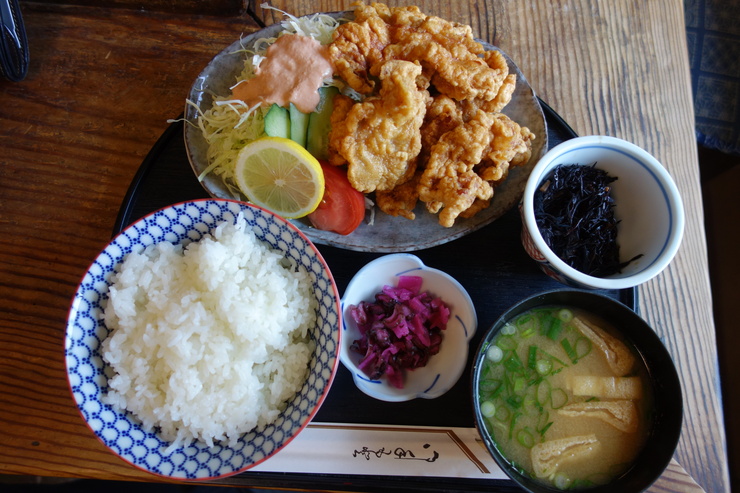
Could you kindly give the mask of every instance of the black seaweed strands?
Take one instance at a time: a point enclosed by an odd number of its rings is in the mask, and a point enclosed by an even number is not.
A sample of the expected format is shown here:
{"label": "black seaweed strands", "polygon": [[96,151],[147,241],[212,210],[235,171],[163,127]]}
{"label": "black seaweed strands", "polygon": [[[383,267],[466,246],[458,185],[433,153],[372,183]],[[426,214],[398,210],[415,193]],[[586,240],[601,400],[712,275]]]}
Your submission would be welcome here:
{"label": "black seaweed strands", "polygon": [[617,221],[614,215],[613,208],[615,204],[610,192],[610,184],[617,179],[603,170],[597,169],[594,164],[589,166],[575,164],[559,165],[534,194],[534,208],[536,223],[545,242],[564,262],[581,272],[596,277],[604,277],[621,272],[624,267],[643,255],[639,255],[620,264],[617,237]]}

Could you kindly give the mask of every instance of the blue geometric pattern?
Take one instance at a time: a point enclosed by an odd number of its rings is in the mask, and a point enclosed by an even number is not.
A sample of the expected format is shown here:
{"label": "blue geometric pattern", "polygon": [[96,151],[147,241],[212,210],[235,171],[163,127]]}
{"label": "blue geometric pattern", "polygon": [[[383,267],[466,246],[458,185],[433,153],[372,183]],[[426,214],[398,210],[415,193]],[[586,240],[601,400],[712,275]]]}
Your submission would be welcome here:
{"label": "blue geometric pattern", "polygon": [[[130,226],[112,241],[92,264],[80,283],[69,313],[65,343],[65,354],[69,385],[80,412],[89,427],[106,446],[132,465],[161,476],[185,479],[209,479],[236,474],[263,461],[281,449],[305,427],[318,410],[328,392],[337,369],[340,335],[340,319],[338,290],[327,265],[313,244],[292,224],[262,209],[236,201],[222,200],[197,200],[174,205],[153,213]],[[147,432],[131,413],[118,411],[100,400],[108,391],[107,383],[113,372],[102,357],[99,348],[109,332],[102,319],[103,310],[101,304],[107,299],[110,279],[128,253],[141,251],[148,245],[166,241],[185,244],[199,239],[225,220],[234,224],[240,212],[257,237],[295,261],[310,274],[318,303],[316,327],[310,333],[317,347],[310,361],[310,371],[306,382],[277,420],[262,431],[245,433],[234,448],[217,442],[211,449],[199,441],[164,453],[170,444],[160,438],[156,432]]]}
{"label": "blue geometric pattern", "polygon": [[725,153],[740,155],[740,0],[684,0],[684,8],[687,38],[695,113],[696,136],[699,144]]}

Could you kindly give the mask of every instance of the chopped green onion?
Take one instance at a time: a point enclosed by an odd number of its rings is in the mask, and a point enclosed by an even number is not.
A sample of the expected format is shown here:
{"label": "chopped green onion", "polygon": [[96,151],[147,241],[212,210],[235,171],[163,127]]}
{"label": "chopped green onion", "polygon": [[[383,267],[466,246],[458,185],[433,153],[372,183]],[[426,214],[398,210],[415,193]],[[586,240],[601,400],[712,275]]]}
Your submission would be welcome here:
{"label": "chopped green onion", "polygon": [[481,392],[489,393],[494,392],[495,393],[498,389],[502,387],[503,382],[499,379],[484,379],[486,380],[481,380],[480,384],[480,388]]}
{"label": "chopped green onion", "polygon": [[509,335],[502,335],[497,339],[496,345],[503,350],[515,350],[518,345],[515,339]]}
{"label": "chopped green onion", "polygon": [[544,314],[542,318],[542,322],[540,326],[540,334],[546,336],[549,332],[549,331],[552,326],[553,322],[555,319],[551,316],[548,314]]}
{"label": "chopped green onion", "polygon": [[512,353],[512,355],[504,361],[504,367],[511,372],[519,374],[523,372],[524,367],[521,361],[516,353]]}
{"label": "chopped green onion", "polygon": [[527,448],[532,448],[535,442],[534,437],[532,433],[528,427],[525,427],[517,432],[517,441],[523,446]]}
{"label": "chopped green onion", "polygon": [[494,418],[498,420],[503,422],[504,421],[508,421],[511,415],[511,413],[510,409],[505,406],[498,406],[495,412]]}
{"label": "chopped green onion", "polygon": [[507,404],[509,404],[512,408],[517,409],[521,408],[523,400],[521,396],[516,395],[512,395],[508,397],[505,400]]}
{"label": "chopped green onion", "polygon": [[502,393],[506,386],[505,387],[504,382],[501,382],[501,383],[495,391],[491,394],[491,399],[496,398]]}
{"label": "chopped green onion", "polygon": [[550,421],[547,423],[540,429],[538,431],[543,439],[545,434],[548,430],[553,424],[553,423],[554,422]]}
{"label": "chopped green onion", "polygon": [[575,342],[575,351],[579,360],[585,357],[591,352],[592,348],[592,342],[588,338],[584,337],[578,337]]}
{"label": "chopped green onion", "polygon": [[517,412],[512,415],[509,426],[509,439],[511,440],[513,437],[513,432],[516,425],[516,422],[518,419],[522,414],[523,413]]}
{"label": "chopped green onion", "polygon": [[516,327],[520,332],[524,332],[530,330],[536,330],[537,326],[537,320],[534,316],[530,315],[523,315],[516,319],[515,322]]}
{"label": "chopped green onion", "polygon": [[526,379],[521,377],[515,380],[514,385],[514,392],[519,393],[520,393],[525,389],[526,383]]}
{"label": "chopped green onion", "polygon": [[566,363],[553,355],[541,349],[538,350],[547,356],[552,360],[560,364],[561,366],[565,367],[569,366]]}
{"label": "chopped green onion", "polygon": [[552,370],[552,362],[549,360],[541,359],[536,361],[535,368],[538,374],[543,376],[549,374]]}
{"label": "chopped green onion", "polygon": [[553,483],[555,487],[561,490],[564,490],[569,488],[572,482],[572,481],[565,473],[559,472],[555,474],[553,479]]}
{"label": "chopped green onion", "polygon": [[550,420],[550,412],[547,410],[543,410],[539,415],[537,424],[536,429],[539,433],[543,433],[543,429],[549,428],[548,424],[552,423]]}
{"label": "chopped green onion", "polygon": [[529,327],[531,328],[528,328],[521,333],[521,337],[526,339],[534,335],[536,331],[535,330],[533,327]]}
{"label": "chopped green onion", "polygon": [[557,312],[557,318],[561,320],[563,322],[570,322],[574,317],[574,315],[572,311],[568,309],[565,308],[561,309]]}
{"label": "chopped green onion", "polygon": [[553,389],[550,395],[551,403],[553,409],[559,409],[566,405],[568,401],[568,397],[566,392],[562,388]]}
{"label": "chopped green onion", "polygon": [[517,328],[512,325],[507,323],[501,329],[501,334],[506,335],[513,335],[516,333],[516,329]]}
{"label": "chopped green onion", "polygon": [[535,395],[535,398],[539,406],[544,407],[550,401],[551,389],[551,383],[547,380],[543,380],[537,387]]}
{"label": "chopped green onion", "polygon": [[576,364],[578,361],[578,356],[576,352],[566,337],[561,340],[561,345],[573,364]]}
{"label": "chopped green onion", "polygon": [[483,416],[487,418],[490,418],[494,416],[496,412],[496,408],[495,404],[491,401],[483,401],[480,406],[480,411]]}
{"label": "chopped green onion", "polygon": [[558,339],[563,327],[561,319],[552,318],[552,322],[548,330],[547,335],[548,338],[554,341]]}
{"label": "chopped green onion", "polygon": [[532,369],[536,369],[537,359],[537,346],[533,345],[529,345],[528,356],[528,365],[527,363],[528,368]]}
{"label": "chopped green onion", "polygon": [[490,361],[494,363],[498,363],[502,360],[504,355],[503,351],[500,347],[496,345],[491,345],[486,352],[486,356]]}
{"label": "chopped green onion", "polygon": [[537,385],[543,380],[543,376],[537,375],[533,375],[533,379],[532,377],[527,383],[528,386],[533,386]]}

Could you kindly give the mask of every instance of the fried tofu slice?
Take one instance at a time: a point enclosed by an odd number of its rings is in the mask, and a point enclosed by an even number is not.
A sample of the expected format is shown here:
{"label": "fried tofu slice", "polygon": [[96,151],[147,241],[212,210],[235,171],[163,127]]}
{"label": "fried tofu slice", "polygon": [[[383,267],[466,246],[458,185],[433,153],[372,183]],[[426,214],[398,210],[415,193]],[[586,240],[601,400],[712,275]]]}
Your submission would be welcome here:
{"label": "fried tofu slice", "polygon": [[619,399],[634,400],[641,399],[643,394],[642,383],[640,377],[612,377],[594,376],[574,375],[567,378],[567,387],[577,396],[582,396],[597,397],[603,399]]}
{"label": "fried tofu slice", "polygon": [[[416,168],[416,159],[421,149],[421,128],[429,96],[428,91],[418,89],[416,81],[422,69],[417,63],[393,60],[384,64],[380,74],[381,88],[378,96],[371,96],[351,106],[343,121],[333,118],[329,146],[348,163],[348,179],[354,188],[363,193],[388,190],[412,178]],[[337,162],[339,158],[334,157],[331,162]]]}
{"label": "fried tofu slice", "polygon": [[558,410],[559,415],[578,418],[582,417],[599,419],[607,423],[616,429],[626,433],[635,433],[638,428],[638,415],[637,408],[634,402],[630,400],[618,400],[614,401],[598,401],[574,403],[569,404]]}
{"label": "fried tofu slice", "polygon": [[628,374],[631,372],[635,362],[635,358],[631,350],[622,342],[599,327],[595,325],[587,323],[578,317],[574,317],[572,324],[597,347],[603,354],[609,366],[616,376],[620,377]]}
{"label": "fried tofu slice", "polygon": [[556,473],[562,464],[587,459],[600,449],[600,443],[594,434],[577,436],[560,439],[551,440],[533,445],[530,455],[535,475],[540,478],[546,478],[551,476]]}

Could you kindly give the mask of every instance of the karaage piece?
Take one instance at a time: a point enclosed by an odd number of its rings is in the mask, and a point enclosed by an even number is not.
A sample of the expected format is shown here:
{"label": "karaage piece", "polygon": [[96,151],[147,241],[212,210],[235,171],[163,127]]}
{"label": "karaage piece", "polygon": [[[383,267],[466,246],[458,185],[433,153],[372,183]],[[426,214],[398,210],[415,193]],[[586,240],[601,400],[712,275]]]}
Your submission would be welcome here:
{"label": "karaage piece", "polygon": [[499,182],[506,177],[510,167],[525,164],[529,161],[534,134],[526,127],[522,127],[503,113],[495,113],[493,117],[493,122],[491,130],[494,135],[489,148],[485,152],[480,166],[477,171],[483,179],[493,182]]}
{"label": "karaage piece", "polygon": [[430,149],[440,139],[442,135],[455,128],[464,122],[464,115],[458,103],[453,99],[444,95],[439,95],[432,98],[427,108],[421,131],[422,131],[422,146]]}
{"label": "karaage piece", "polygon": [[397,185],[410,179],[416,169],[416,160],[421,148],[421,135],[420,131],[430,93],[417,87],[416,80],[422,69],[417,63],[395,60],[384,64],[379,75],[381,87],[378,95],[369,97],[351,106],[343,122],[337,122],[330,133],[330,145],[348,164],[348,178],[353,187],[363,193],[393,189]]}
{"label": "karaage piece", "polygon": [[329,47],[330,58],[335,67],[335,71],[351,88],[360,93],[367,94],[373,91],[375,83],[369,77],[370,68],[381,63],[383,59],[382,51],[390,42],[389,26],[384,19],[390,15],[388,7],[382,4],[373,4],[369,6],[358,4],[355,10],[355,21],[343,24],[337,27],[333,35],[333,40]]}
{"label": "karaage piece", "polygon": [[419,186],[419,199],[426,203],[428,211],[434,213],[439,212],[439,223],[445,227],[451,227],[460,213],[470,208],[477,199],[488,200],[493,196],[493,189],[490,184],[475,173],[474,166],[481,161],[483,154],[489,146],[493,135],[490,130],[492,123],[491,116],[481,111],[471,120],[444,134],[432,148],[430,158],[422,175]]}
{"label": "karaage piece", "polygon": [[505,56],[500,52],[496,50],[489,50],[483,55],[483,59],[490,68],[497,71],[502,82],[494,98],[488,99],[479,97],[475,98],[462,100],[461,102],[464,113],[469,117],[479,110],[485,111],[489,113],[496,113],[501,112],[506,105],[510,102],[516,87],[516,74],[509,73],[508,65]]}
{"label": "karaage piece", "polygon": [[371,93],[375,87],[371,75],[378,77],[381,65],[390,60],[418,61],[422,65],[424,79],[432,82],[439,91],[458,100],[473,98],[489,101],[496,97],[508,73],[508,68],[502,68],[488,60],[483,47],[474,37],[470,26],[448,21],[438,17],[425,15],[416,7],[390,7],[375,3],[369,5],[357,4],[355,8],[355,21],[339,26],[336,30],[330,48],[330,54],[338,75],[353,89],[363,94]]}
{"label": "karaage piece", "polygon": [[392,216],[399,216],[411,220],[415,220],[415,213],[413,212],[419,200],[418,184],[422,173],[418,170],[411,179],[395,187],[389,191],[377,191],[375,195],[375,200],[376,204],[381,211]]}
{"label": "karaage piece", "polygon": [[347,163],[342,155],[338,153],[335,146],[340,140],[339,133],[346,130],[344,122],[350,110],[355,103],[354,99],[338,93],[333,100],[333,108],[330,120],[331,128],[329,134],[328,151],[329,159],[329,163],[335,166],[341,166]]}
{"label": "karaage piece", "polygon": [[474,39],[470,26],[454,23],[435,16],[423,16],[421,21],[419,15],[411,17],[393,13],[390,18],[391,26],[391,44],[384,49],[383,55],[386,60],[391,58],[420,61],[426,72],[432,74],[432,83],[439,92],[459,100],[474,98],[489,100],[495,98],[508,72],[508,68],[505,63],[503,69],[495,63],[489,63],[483,46]]}
{"label": "karaage piece", "polygon": [[448,50],[441,47],[431,53],[435,61],[434,66],[435,72],[431,82],[440,92],[456,99],[461,100],[477,98],[486,101],[494,99],[498,94],[506,75],[490,67],[479,57],[464,50],[460,44]]}
{"label": "karaage piece", "polygon": [[[489,206],[496,186],[505,180],[511,167],[525,164],[530,158],[534,134],[501,113],[512,97],[517,83],[516,75],[510,73],[506,57],[496,49],[488,51],[474,38],[471,27],[424,14],[418,7],[390,7],[374,3],[370,5],[355,4],[355,20],[337,29],[331,51],[338,74],[354,89],[368,97],[349,108],[350,101],[340,101],[334,109],[330,139],[330,161],[337,166],[348,162],[348,175],[354,187],[365,193],[375,191],[377,206],[387,214],[415,219],[414,209],[418,201],[424,202],[428,211],[439,215],[440,225],[452,227],[457,218],[469,218]],[[404,73],[391,77],[391,66],[406,67]],[[414,76],[408,71],[408,63],[414,63],[416,88],[412,89]],[[422,98],[426,100],[426,109],[419,107]]]}

